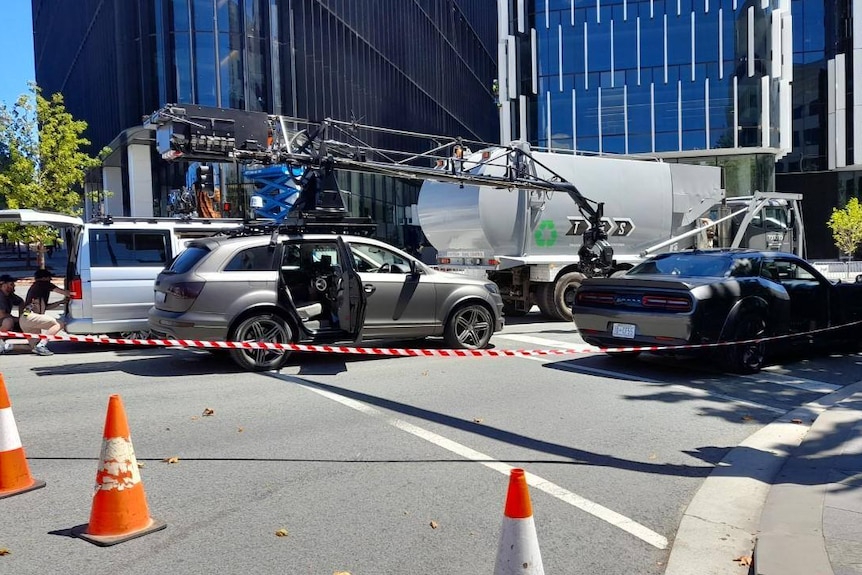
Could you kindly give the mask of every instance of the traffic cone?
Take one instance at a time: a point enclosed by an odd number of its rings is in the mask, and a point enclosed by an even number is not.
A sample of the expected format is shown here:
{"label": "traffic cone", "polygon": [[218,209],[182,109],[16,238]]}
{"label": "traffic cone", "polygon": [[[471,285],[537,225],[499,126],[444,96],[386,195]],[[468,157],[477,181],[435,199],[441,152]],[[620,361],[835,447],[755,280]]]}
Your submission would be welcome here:
{"label": "traffic cone", "polygon": [[120,395],[110,395],[97,477],[89,524],[73,530],[76,535],[99,546],[110,546],[166,528],[166,523],[150,518],[143,485],[132,444],[126,416]]}
{"label": "traffic cone", "polygon": [[531,502],[524,470],[516,468],[511,470],[503,521],[495,568],[494,575],[544,575],[544,571],[533,518]]}
{"label": "traffic cone", "polygon": [[43,481],[34,479],[30,474],[24,450],[19,436],[2,374],[0,374],[0,499],[41,488],[47,484]]}

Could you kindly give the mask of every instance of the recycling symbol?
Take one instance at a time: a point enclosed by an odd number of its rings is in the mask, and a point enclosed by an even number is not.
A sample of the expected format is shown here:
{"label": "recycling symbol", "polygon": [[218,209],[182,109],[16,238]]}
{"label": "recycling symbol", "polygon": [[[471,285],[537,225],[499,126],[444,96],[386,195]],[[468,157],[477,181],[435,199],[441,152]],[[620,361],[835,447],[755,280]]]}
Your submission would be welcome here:
{"label": "recycling symbol", "polygon": [[557,232],[552,220],[543,220],[537,227],[534,236],[536,245],[540,247],[551,247],[556,243],[557,237]]}

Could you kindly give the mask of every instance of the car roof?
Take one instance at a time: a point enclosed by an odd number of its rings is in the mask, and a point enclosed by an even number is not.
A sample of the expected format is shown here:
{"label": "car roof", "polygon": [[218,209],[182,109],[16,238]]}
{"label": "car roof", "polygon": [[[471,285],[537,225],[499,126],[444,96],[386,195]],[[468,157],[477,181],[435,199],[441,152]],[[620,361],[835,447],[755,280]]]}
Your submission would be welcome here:
{"label": "car roof", "polygon": [[660,258],[683,255],[709,257],[725,256],[738,257],[787,257],[797,259],[801,259],[797,255],[789,253],[769,250],[759,250],[748,248],[712,248],[708,249],[698,249],[684,250],[672,252],[666,252],[656,255],[655,258]]}
{"label": "car roof", "polygon": [[[269,243],[271,239],[271,235],[267,234],[250,234],[252,235],[220,236],[215,236],[196,239],[188,243],[188,246],[199,245],[207,245],[211,250],[213,245],[230,244],[265,245]],[[291,240],[327,240],[332,241],[339,237],[343,238],[346,242],[359,241],[375,243],[382,245],[391,246],[386,242],[375,238],[340,234],[331,234],[315,233],[305,234],[300,233],[296,234],[279,234],[278,238],[279,242]]]}

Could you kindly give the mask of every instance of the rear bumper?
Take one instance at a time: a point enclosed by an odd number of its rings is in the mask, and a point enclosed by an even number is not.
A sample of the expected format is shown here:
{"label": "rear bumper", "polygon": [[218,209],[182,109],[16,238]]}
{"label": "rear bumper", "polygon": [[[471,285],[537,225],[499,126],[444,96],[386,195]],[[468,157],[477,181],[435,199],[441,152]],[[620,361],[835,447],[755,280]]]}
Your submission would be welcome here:
{"label": "rear bumper", "polygon": [[195,317],[185,313],[169,312],[159,310],[153,307],[148,314],[148,328],[153,331],[166,334],[173,339],[183,339],[207,341],[225,341],[227,337],[227,329],[222,321],[209,321],[205,318]]}
{"label": "rear bumper", "polygon": [[[699,342],[693,342],[694,327],[691,315],[681,314],[622,314],[604,310],[598,311],[576,311],[574,322],[582,338],[589,344],[604,347],[669,346],[686,345]],[[635,325],[633,338],[617,337],[613,335],[614,324]]]}

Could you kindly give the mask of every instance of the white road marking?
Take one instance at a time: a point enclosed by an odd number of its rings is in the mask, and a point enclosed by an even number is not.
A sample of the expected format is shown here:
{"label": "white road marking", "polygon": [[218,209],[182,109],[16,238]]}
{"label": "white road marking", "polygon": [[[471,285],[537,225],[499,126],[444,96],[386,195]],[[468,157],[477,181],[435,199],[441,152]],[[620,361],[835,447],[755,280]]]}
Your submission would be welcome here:
{"label": "white road marking", "polygon": [[[704,390],[696,387],[692,387],[679,384],[675,384],[668,387],[685,391],[691,394],[706,398],[714,398],[732,402],[736,404],[747,406],[780,414],[785,414],[788,410],[783,408],[778,408],[728,395]],[[579,365],[574,365],[569,362],[557,362],[559,366],[572,371],[608,377],[620,378],[625,380],[649,384],[664,384],[665,382],[658,380],[637,376],[623,372],[617,372]]]}
{"label": "white road marking", "polygon": [[[464,458],[481,464],[508,477],[513,467],[494,459],[489,456],[430,431],[400,419],[388,416],[371,406],[317,387],[313,383],[291,378],[297,384],[324,397],[365,414],[383,420],[388,424],[429,442]],[[529,485],[602,520],[626,532],[659,549],[667,549],[668,543],[666,538],[629,518],[582,497],[534,474],[527,472],[526,477]]]}
{"label": "white road marking", "polygon": [[503,339],[547,347],[556,347],[565,349],[582,348],[590,348],[594,347],[597,353],[600,348],[583,343],[577,343],[554,340],[522,334],[497,334],[493,337]]}
{"label": "white road marking", "polygon": [[831,393],[845,386],[788,375],[761,371],[759,374],[743,375],[741,377],[760,383],[769,383],[781,385],[818,393]]}

